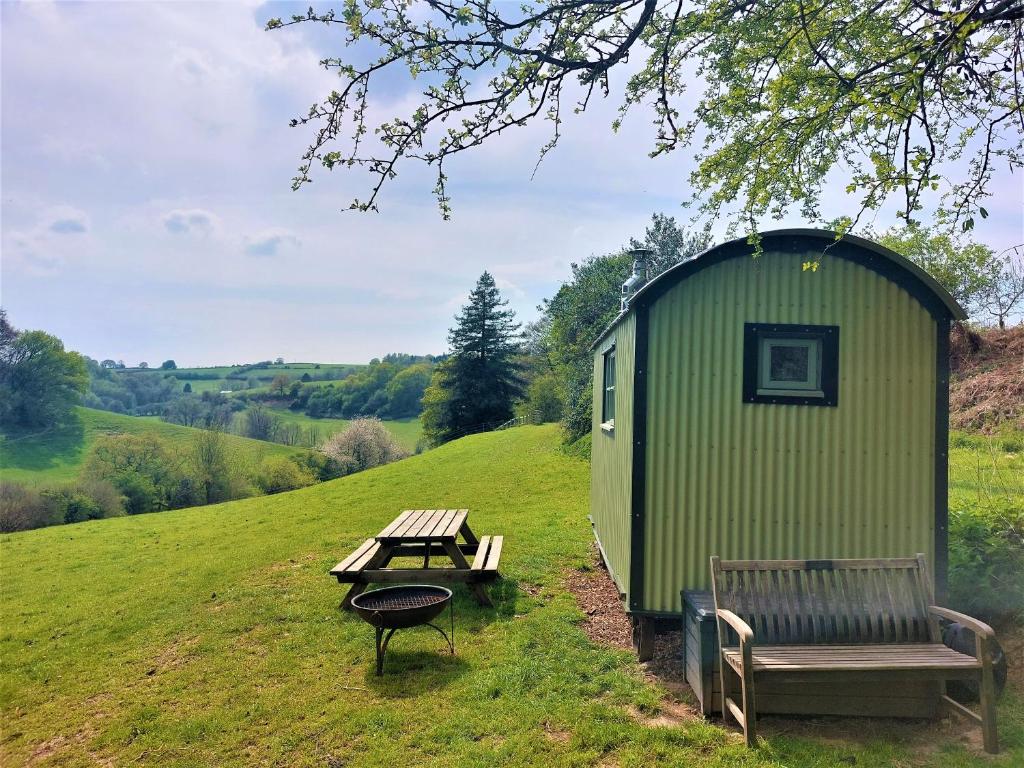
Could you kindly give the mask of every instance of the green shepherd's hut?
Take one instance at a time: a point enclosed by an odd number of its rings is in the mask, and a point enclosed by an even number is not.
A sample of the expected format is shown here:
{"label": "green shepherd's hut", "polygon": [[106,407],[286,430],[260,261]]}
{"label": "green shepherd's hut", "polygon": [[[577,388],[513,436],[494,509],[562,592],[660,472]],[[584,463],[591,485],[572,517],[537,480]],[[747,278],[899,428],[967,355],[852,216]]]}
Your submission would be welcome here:
{"label": "green shepherd's hut", "polygon": [[941,594],[945,579],[947,540],[948,342],[951,321],[965,318],[963,310],[933,278],[905,258],[871,241],[821,230],[797,229],[762,233],[760,254],[744,238],[718,245],[646,282],[642,254],[623,290],[622,311],[595,342],[591,498],[592,523],[603,558],[633,619],[639,646],[658,617],[682,616],[681,591],[707,589],[710,555],[731,559],[890,557],[927,553]]}

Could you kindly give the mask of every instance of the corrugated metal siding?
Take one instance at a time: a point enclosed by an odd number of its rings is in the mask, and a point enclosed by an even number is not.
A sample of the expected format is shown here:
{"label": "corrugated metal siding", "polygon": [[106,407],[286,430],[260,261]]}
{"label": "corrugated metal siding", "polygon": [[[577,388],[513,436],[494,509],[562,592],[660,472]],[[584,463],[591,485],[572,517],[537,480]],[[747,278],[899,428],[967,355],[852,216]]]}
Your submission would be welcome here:
{"label": "corrugated metal siding", "polygon": [[[591,513],[597,535],[620,592],[628,593],[630,557],[630,523],[632,450],[633,402],[633,376],[635,353],[635,316],[629,315],[620,322],[613,334],[594,351],[594,388],[591,466]],[[615,429],[611,433],[601,430],[601,395],[603,387],[603,353],[610,345],[613,338],[616,348],[616,380]]]}
{"label": "corrugated metal siding", "polygon": [[[680,282],[652,305],[650,312],[644,610],[680,612],[680,590],[709,587],[709,558],[810,558],[898,556],[924,552],[934,561],[934,434],[935,322],[919,303],[894,283],[852,262],[826,256],[818,273],[802,272],[805,255],[766,253],[755,261],[744,257],[727,260]],[[750,404],[741,402],[743,327],[745,322],[840,325],[839,407]]]}

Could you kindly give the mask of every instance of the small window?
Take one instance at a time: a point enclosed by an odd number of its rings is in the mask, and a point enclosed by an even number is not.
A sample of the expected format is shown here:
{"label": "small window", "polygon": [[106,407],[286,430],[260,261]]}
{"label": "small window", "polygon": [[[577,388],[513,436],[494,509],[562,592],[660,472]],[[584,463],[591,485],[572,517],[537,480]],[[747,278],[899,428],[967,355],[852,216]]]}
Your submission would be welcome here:
{"label": "small window", "polygon": [[602,425],[614,426],[615,410],[615,347],[613,346],[603,354],[603,376]]}
{"label": "small window", "polygon": [[838,350],[839,330],[838,326],[819,326],[747,323],[744,327],[744,373],[743,390],[744,402],[759,403],[836,406],[837,402],[838,376]]}

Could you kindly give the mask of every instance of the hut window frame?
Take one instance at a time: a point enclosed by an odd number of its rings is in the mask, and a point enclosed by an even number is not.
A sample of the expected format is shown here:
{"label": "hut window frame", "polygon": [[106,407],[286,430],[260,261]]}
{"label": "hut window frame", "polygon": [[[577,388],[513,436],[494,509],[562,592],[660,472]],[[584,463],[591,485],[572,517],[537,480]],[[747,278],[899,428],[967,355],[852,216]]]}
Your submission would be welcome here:
{"label": "hut window frame", "polygon": [[615,401],[616,379],[615,363],[616,359],[616,348],[614,344],[602,354],[602,399],[601,426],[607,431],[614,430],[615,412]]}
{"label": "hut window frame", "polygon": [[[774,323],[744,323],[743,402],[748,403],[797,405],[838,406],[838,366],[839,326],[782,324]],[[776,350],[803,350],[804,376],[798,370],[784,376],[777,366],[787,363],[783,355],[776,354]],[[800,364],[800,354],[789,356],[791,361]]]}

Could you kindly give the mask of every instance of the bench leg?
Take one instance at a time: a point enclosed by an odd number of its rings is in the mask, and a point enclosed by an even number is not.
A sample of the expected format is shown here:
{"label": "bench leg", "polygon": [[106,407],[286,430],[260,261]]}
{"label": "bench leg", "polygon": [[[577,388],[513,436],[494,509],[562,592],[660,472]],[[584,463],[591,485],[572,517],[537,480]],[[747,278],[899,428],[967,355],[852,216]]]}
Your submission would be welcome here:
{"label": "bench leg", "polygon": [[982,663],[979,697],[984,750],[989,753],[996,754],[999,750],[996,724],[995,689],[994,676],[988,639],[976,634],[976,652]]}
{"label": "bench leg", "polygon": [[744,720],[743,727],[745,743],[748,748],[754,747],[756,739],[756,720],[754,686],[752,671],[752,663],[745,663],[742,678],[742,703]]}

